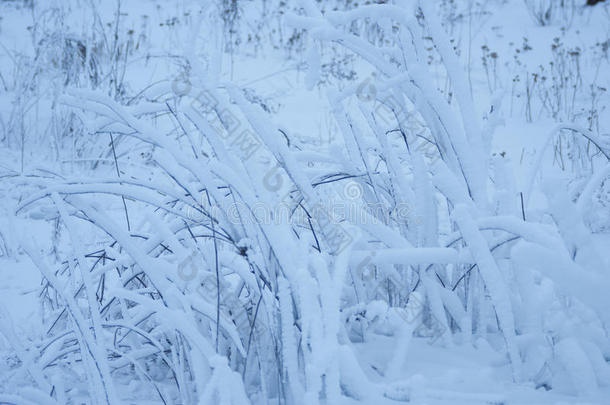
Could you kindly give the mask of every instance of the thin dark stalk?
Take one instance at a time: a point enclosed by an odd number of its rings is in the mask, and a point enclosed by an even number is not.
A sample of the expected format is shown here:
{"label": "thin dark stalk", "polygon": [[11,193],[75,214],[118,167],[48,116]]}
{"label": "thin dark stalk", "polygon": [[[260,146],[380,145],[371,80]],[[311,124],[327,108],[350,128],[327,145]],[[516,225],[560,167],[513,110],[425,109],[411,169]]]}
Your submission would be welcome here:
{"label": "thin dark stalk", "polygon": [[[465,277],[468,274],[477,266],[477,264],[473,264],[468,270],[464,272],[464,273],[458,280],[455,284],[452,289],[452,291],[456,291],[455,290],[459,284]],[[490,251],[492,251],[501,246],[505,244],[521,238],[521,236],[516,236],[511,238],[497,244],[491,248],[490,247]]]}
{"label": "thin dark stalk", "polygon": [[[211,221],[212,232],[214,236],[213,241],[214,245],[215,257],[215,267],[216,279],[217,297],[216,320],[216,336],[215,349],[218,354],[219,338],[220,304],[220,289],[219,272],[218,249],[214,221]],[[206,195],[209,207],[211,207],[211,202],[208,191],[206,188]]]}
{"label": "thin dark stalk", "polygon": [[247,362],[249,355],[251,344],[253,334],[255,329],[255,325],[259,310],[261,301],[262,301],[263,296],[261,290],[261,295],[258,300],[253,318],[251,325],[250,330],[246,352],[246,357],[244,363],[244,375],[245,375],[247,364]]}
{"label": "thin dark stalk", "polygon": [[[120,178],[120,173],[115,149],[113,136],[110,132],[111,145],[114,159],[116,172],[118,177]],[[126,204],[125,197],[121,196],[124,208],[124,209],[126,220],[128,231],[130,231],[131,230],[128,212]]]}

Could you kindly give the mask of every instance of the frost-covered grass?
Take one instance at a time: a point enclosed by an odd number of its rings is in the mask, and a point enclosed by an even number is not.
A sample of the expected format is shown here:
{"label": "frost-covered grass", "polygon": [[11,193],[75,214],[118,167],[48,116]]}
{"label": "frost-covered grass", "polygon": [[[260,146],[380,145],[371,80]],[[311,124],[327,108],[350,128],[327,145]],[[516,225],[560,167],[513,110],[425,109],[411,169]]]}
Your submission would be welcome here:
{"label": "frost-covered grass", "polygon": [[155,1],[108,2],[71,0],[58,2],[0,1],[0,195],[0,266],[0,403],[30,404],[268,404],[387,404],[403,402],[434,404],[605,403],[610,396],[609,235],[610,224],[609,3],[588,7],[575,1],[468,0],[363,2],[339,1]]}

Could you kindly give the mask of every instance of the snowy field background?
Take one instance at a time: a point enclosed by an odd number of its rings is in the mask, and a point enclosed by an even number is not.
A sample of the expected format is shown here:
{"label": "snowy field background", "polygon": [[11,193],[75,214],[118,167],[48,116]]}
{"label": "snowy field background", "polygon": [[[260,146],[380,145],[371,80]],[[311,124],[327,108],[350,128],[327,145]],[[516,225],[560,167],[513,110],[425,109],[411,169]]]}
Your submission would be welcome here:
{"label": "snowy field background", "polygon": [[0,404],[437,404],[610,404],[610,2],[577,0],[121,0],[0,0]]}

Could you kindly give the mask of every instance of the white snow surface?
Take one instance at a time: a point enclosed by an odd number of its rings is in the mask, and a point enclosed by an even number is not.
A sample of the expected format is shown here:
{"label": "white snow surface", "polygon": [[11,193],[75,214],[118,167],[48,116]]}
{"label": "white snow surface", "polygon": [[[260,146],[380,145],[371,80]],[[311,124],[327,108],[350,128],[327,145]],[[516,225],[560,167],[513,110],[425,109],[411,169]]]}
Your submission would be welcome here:
{"label": "white snow surface", "polygon": [[587,6],[585,0],[207,0],[48,0],[0,0],[0,404],[142,404],[221,405],[450,404],[610,404],[610,0]]}

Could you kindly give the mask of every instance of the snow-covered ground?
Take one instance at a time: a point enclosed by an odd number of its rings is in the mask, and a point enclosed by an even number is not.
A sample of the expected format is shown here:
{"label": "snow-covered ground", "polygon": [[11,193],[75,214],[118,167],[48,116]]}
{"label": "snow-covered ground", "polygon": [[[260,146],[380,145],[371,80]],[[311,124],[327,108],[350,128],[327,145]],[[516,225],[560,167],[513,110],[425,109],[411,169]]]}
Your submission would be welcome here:
{"label": "snow-covered ground", "polygon": [[0,1],[0,404],[507,404],[610,404],[610,55],[610,2],[585,7],[585,0],[394,0],[357,3],[349,0]]}

